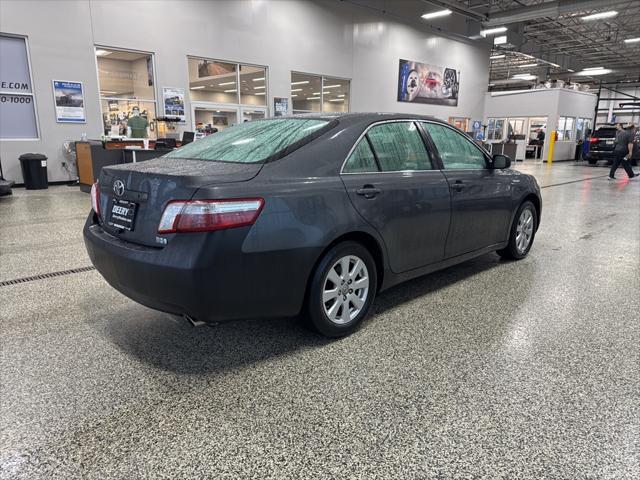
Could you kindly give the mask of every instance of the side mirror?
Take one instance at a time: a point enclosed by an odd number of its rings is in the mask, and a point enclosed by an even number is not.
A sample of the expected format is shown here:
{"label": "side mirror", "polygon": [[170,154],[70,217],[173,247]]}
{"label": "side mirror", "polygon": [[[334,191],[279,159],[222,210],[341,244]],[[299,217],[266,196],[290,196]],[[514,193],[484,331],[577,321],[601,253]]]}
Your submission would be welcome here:
{"label": "side mirror", "polygon": [[510,167],[511,165],[511,160],[508,156],[500,154],[494,154],[492,160],[491,167],[494,169],[506,169]]}

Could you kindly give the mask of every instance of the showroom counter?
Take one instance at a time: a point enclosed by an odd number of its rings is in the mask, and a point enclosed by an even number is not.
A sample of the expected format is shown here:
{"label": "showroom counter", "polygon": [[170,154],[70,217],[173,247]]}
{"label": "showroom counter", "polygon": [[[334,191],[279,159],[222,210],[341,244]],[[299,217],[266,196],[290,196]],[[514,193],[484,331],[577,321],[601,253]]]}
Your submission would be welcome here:
{"label": "showroom counter", "polygon": [[[165,154],[172,149],[156,149],[152,148],[146,149],[142,148],[143,144],[142,140],[124,141],[111,141],[103,142],[96,140],[89,141],[80,141],[76,142],[76,150],[77,166],[80,188],[82,191],[89,192],[93,183],[96,181],[100,174],[101,169],[106,166],[149,160]],[[150,146],[155,145],[155,141],[149,141]]]}

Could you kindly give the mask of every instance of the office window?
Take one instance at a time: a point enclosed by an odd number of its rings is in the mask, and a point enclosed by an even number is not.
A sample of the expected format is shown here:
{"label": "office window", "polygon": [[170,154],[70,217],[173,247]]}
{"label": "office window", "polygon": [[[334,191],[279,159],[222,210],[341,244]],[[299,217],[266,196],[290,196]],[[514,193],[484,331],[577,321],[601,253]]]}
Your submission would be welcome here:
{"label": "office window", "polygon": [[188,57],[189,83],[189,93],[191,101],[200,101],[218,103],[239,104],[238,81],[238,64],[232,63],[221,62],[213,60]]}
{"label": "office window", "polygon": [[484,154],[467,138],[453,129],[441,125],[425,122],[423,125],[430,135],[437,148],[445,169],[483,169],[487,166]]}
{"label": "office window", "polygon": [[37,139],[39,138],[34,96],[28,56],[26,39],[23,37],[0,35],[0,140]]}
{"label": "office window", "polygon": [[350,81],[337,78],[323,77],[322,99],[323,101],[323,112],[349,112],[349,107]]}
{"label": "office window", "polygon": [[412,122],[391,122],[374,126],[368,131],[367,136],[371,142],[382,171],[428,170],[432,168],[430,159],[423,141],[418,131],[416,124]]}
{"label": "office window", "polygon": [[247,65],[240,65],[239,73],[240,81],[240,103],[246,105],[253,105],[266,106],[267,91],[266,86],[266,68]]}
{"label": "office window", "polygon": [[503,119],[496,119],[495,123],[494,136],[491,138],[494,140],[502,140],[503,138],[504,132],[504,128],[505,120]]}
{"label": "office window", "polygon": [[557,141],[570,141],[573,137],[573,131],[574,117],[560,117],[559,119],[557,131],[558,136]]}
{"label": "office window", "polygon": [[514,135],[524,135],[525,131],[525,119],[521,118],[510,118],[508,121],[508,138]]}
{"label": "office window", "polygon": [[315,113],[348,112],[350,99],[350,80],[311,74],[291,72],[291,101],[294,114],[303,113]]}
{"label": "office window", "polygon": [[493,138],[495,126],[495,119],[491,118],[488,119],[486,138],[488,140]]}
{"label": "office window", "polygon": [[137,107],[139,113],[148,123],[151,138],[155,138],[156,102],[153,56],[149,53],[125,51],[96,47],[96,53],[104,133],[108,135],[126,135],[128,121],[133,115],[133,109]]}

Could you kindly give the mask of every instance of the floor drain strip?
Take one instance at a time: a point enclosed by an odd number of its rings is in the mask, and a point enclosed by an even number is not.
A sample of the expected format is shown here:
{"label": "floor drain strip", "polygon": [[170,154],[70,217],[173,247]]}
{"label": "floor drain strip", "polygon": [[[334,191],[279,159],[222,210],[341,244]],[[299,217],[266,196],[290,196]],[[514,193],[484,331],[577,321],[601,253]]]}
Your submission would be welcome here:
{"label": "floor drain strip", "polygon": [[86,266],[88,267],[83,267],[61,271],[48,273],[26,277],[10,280],[0,281],[0,287],[8,286],[13,285],[51,278],[74,274],[86,272],[95,270],[95,266]]}

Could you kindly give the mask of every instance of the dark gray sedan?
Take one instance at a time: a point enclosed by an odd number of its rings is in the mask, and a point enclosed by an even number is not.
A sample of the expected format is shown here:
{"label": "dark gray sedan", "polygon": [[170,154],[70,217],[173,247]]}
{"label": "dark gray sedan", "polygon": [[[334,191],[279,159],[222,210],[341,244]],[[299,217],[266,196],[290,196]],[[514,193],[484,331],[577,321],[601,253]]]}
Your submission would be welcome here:
{"label": "dark gray sedan", "polygon": [[350,333],[367,315],[377,292],[408,280],[492,251],[517,260],[529,253],[541,218],[540,190],[533,177],[509,169],[510,159],[499,154],[493,157],[456,129],[434,118],[402,114],[352,114],[348,115],[289,117],[256,121],[231,127],[151,161],[104,168],[92,191],[92,209],[84,229],[86,247],[94,265],[112,286],[141,304],[163,311],[183,315],[195,321],[214,322],[255,317],[303,315],[317,331],[332,338]]}

